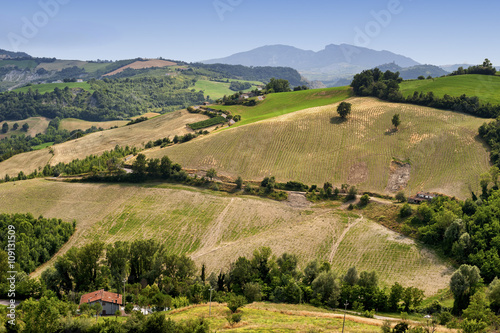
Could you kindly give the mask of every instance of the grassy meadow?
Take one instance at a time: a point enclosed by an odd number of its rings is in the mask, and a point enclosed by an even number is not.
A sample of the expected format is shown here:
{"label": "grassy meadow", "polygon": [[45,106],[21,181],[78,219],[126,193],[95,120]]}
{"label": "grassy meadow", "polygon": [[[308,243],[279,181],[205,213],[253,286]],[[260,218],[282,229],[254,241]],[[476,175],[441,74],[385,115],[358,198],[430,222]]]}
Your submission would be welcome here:
{"label": "grassy meadow", "polygon": [[[251,256],[254,250],[262,246],[269,246],[277,257],[285,252],[297,254],[301,267],[314,258],[332,262],[333,269],[344,274],[350,266],[356,265],[359,270],[377,270],[382,284],[390,285],[397,281],[407,286],[416,286],[431,295],[447,286],[450,276],[450,266],[427,250],[374,222],[340,211],[308,205],[300,208],[295,206],[292,201],[278,202],[251,196],[236,195],[162,183],[154,183],[142,185],[122,185],[71,183],[37,179],[25,181],[0,184],[0,211],[7,213],[31,213],[35,216],[57,217],[67,221],[76,220],[77,232],[59,252],[63,253],[73,246],[78,246],[97,240],[108,242],[153,238],[165,243],[171,253],[185,253],[190,255],[198,265],[205,263],[209,273],[226,267],[240,256]],[[36,274],[52,263],[53,259],[39,269]]]}
{"label": "grassy meadow", "polygon": [[67,87],[71,88],[78,88],[89,91],[89,92],[93,92],[89,83],[85,82],[68,82],[66,83],[50,83],[34,85],[18,88],[12,91],[26,93],[30,89],[34,91],[38,90],[40,94],[45,94],[45,93],[54,91],[55,88],[63,89]]}
{"label": "grassy meadow", "polygon": [[479,97],[480,101],[484,103],[500,104],[500,76],[474,75],[463,75],[429,79],[423,80],[419,80],[403,81],[400,85],[401,92],[405,96],[413,95],[414,91],[426,93],[432,91],[435,96],[442,97],[446,94],[457,97],[465,94],[470,97],[475,96]]}
{"label": "grassy meadow", "polygon": [[[194,89],[204,91],[205,96],[209,95],[211,99],[214,100],[221,98],[225,95],[232,95],[237,92],[229,89],[230,83],[205,80],[198,80],[194,86]],[[261,82],[247,81],[239,81],[242,82],[250,82],[253,86],[249,89],[243,91],[247,92],[253,90],[254,90],[256,85],[262,84]],[[230,80],[230,82],[236,81],[240,80]]]}
{"label": "grassy meadow", "polygon": [[248,107],[240,105],[230,106],[217,105],[213,108],[231,111],[232,115],[241,115],[242,120],[231,127],[236,127],[283,115],[308,108],[327,105],[339,102],[351,96],[352,93],[349,87],[340,87],[338,88],[333,88],[309,90],[295,92],[279,93],[267,95],[265,99],[253,107]]}
{"label": "grassy meadow", "polygon": [[[321,185],[328,180],[339,187],[343,183],[357,185],[362,191],[387,192],[388,182],[393,171],[391,164],[394,158],[402,160],[409,159],[411,163],[410,176],[406,190],[407,195],[421,190],[434,191],[462,198],[470,196],[469,187],[476,191],[479,186],[479,175],[490,168],[489,154],[477,133],[478,128],[486,120],[463,114],[412,105],[383,102],[373,98],[354,98],[349,100],[353,105],[352,113],[345,122],[340,119],[336,111],[337,104],[303,110],[245,126],[234,127],[179,145],[145,152],[148,158],[156,158],[167,155],[174,161],[190,169],[207,170],[214,167],[219,174],[235,178],[240,175],[244,180],[260,181],[267,176],[276,176],[277,182],[299,181],[309,184]],[[398,132],[392,132],[391,118],[396,112],[400,114],[402,122]],[[260,113],[264,118],[270,114]]]}

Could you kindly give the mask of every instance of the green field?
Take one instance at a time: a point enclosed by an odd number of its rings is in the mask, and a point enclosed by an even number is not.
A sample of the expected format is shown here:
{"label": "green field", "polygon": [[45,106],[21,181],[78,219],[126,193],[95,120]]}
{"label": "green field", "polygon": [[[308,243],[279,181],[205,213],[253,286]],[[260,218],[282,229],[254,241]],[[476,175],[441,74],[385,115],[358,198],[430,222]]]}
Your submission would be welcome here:
{"label": "green field", "polygon": [[206,120],[190,124],[189,125],[190,129],[197,130],[220,124],[224,124],[227,120],[223,117],[222,116],[218,116]]}
{"label": "green field", "polygon": [[341,101],[351,96],[352,94],[351,90],[346,87],[335,88],[320,89],[283,93],[278,93],[266,95],[265,99],[253,107],[248,107],[240,105],[230,106],[216,105],[212,108],[230,111],[233,115],[240,114],[243,119],[232,127],[237,127],[243,125],[253,123],[258,121],[280,116],[293,112],[313,107],[328,105]]}
{"label": "green field", "polygon": [[22,87],[12,91],[18,92],[22,92],[26,93],[30,88],[34,91],[38,90],[41,95],[45,93],[54,91],[55,88],[64,89],[65,87],[74,88],[80,88],[88,91],[93,92],[89,83],[85,82],[70,82],[66,83],[49,83]]}
{"label": "green field", "polygon": [[40,150],[51,146],[55,143],[53,142],[48,142],[46,143],[45,143],[35,146],[32,147],[33,150]]}
{"label": "green field", "polygon": [[[383,102],[373,98],[354,98],[349,100],[353,105],[352,112],[347,121],[341,121],[336,113],[337,104],[303,110],[245,126],[233,127],[183,144],[147,152],[147,157],[157,158],[166,155],[186,168],[204,170],[214,168],[221,174],[235,178],[240,175],[246,180],[260,181],[267,176],[275,176],[278,182],[295,181],[320,185],[328,181],[339,187],[344,183],[358,186],[361,190],[381,193],[394,191],[387,188],[394,173],[397,180],[399,170],[393,170],[391,163],[394,157],[403,160],[409,158],[412,164],[408,184],[405,190],[407,194],[414,194],[417,190],[435,191],[462,198],[470,197],[469,187],[476,191],[479,185],[479,175],[490,168],[489,154],[477,133],[479,127],[486,120],[463,114],[412,105]],[[391,118],[396,113],[400,113],[402,124],[397,133],[391,133]],[[248,119],[243,114],[243,120],[249,121],[272,116],[264,113],[260,116]],[[326,90],[338,92],[345,94],[346,90]],[[290,94],[295,99],[303,94]],[[313,105],[316,101],[304,101]],[[271,102],[272,94],[266,102]],[[332,99],[340,98],[336,94]]]}
{"label": "green field", "polygon": [[[211,99],[214,100],[221,98],[225,95],[234,95],[235,91],[229,89],[230,83],[220,82],[205,80],[198,80],[195,85],[193,89],[204,91],[204,96],[210,96]],[[229,80],[232,81],[249,82],[254,85],[249,89],[243,91],[247,92],[255,89],[255,86],[263,83],[259,82],[247,81],[235,80]]]}
{"label": "green field", "polygon": [[[297,254],[300,268],[315,258],[331,262],[335,270],[343,273],[354,264],[364,269],[376,269],[383,285],[390,285],[398,279],[404,286],[412,285],[425,290],[427,295],[431,295],[446,287],[449,281],[449,265],[410,241],[403,247],[399,235],[373,222],[327,208],[308,205],[299,208],[292,205],[294,201],[280,202],[251,196],[235,195],[183,186],[157,183],[140,186],[134,185],[118,185],[69,183],[37,179],[12,183],[0,184],[0,211],[7,213],[31,213],[35,216],[57,217],[67,221],[77,220],[77,229],[74,235],[61,251],[64,252],[74,245],[78,246],[97,240],[108,242],[153,238],[164,243],[170,253],[185,253],[190,255],[200,267],[205,262],[208,273],[227,267],[240,256],[251,256],[254,250],[262,246],[269,246],[277,257],[285,252]],[[360,238],[354,247],[351,242],[354,238]]]}
{"label": "green field", "polygon": [[414,91],[426,93],[432,91],[435,96],[442,97],[446,94],[458,97],[464,94],[470,97],[475,96],[479,97],[480,101],[484,103],[500,104],[500,76],[476,75],[460,75],[424,80],[419,80],[403,81],[400,85],[401,92],[405,96],[413,95]]}

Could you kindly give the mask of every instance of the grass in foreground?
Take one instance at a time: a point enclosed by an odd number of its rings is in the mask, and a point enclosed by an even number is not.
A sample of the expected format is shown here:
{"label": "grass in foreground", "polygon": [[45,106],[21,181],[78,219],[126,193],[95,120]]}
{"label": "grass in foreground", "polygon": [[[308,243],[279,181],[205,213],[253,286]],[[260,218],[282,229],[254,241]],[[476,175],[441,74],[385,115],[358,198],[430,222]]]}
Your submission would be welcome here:
{"label": "grass in foreground", "polygon": [[423,80],[417,80],[405,81],[400,84],[401,91],[404,96],[408,96],[413,95],[414,91],[426,93],[432,91],[436,97],[442,97],[446,94],[457,97],[465,94],[470,97],[475,96],[479,97],[480,101],[483,103],[500,104],[500,76],[475,75],[463,75],[453,76]]}

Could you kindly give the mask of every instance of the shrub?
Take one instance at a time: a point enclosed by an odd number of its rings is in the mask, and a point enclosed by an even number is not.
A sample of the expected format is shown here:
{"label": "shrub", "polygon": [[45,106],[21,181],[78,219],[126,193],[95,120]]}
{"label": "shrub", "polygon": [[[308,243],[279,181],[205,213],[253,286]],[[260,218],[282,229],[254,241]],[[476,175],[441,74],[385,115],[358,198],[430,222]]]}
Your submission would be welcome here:
{"label": "shrub", "polygon": [[396,194],[395,199],[399,202],[406,202],[406,200],[407,200],[405,195],[403,191],[401,191]]}
{"label": "shrub", "polygon": [[134,307],[132,303],[129,303],[125,305],[125,309],[124,310],[126,314],[130,314],[133,310],[133,306]]}
{"label": "shrub", "polygon": [[242,317],[242,314],[240,313],[230,313],[226,318],[229,324],[232,326],[235,324],[240,322]]}
{"label": "shrub", "polygon": [[370,198],[368,194],[363,194],[365,195],[361,196],[360,201],[360,205],[362,206],[366,206],[369,202]]}
{"label": "shrub", "polygon": [[234,313],[241,307],[242,307],[246,304],[246,300],[244,296],[238,295],[239,296],[232,295],[227,302],[227,305],[231,312]]}
{"label": "shrub", "polygon": [[357,190],[355,186],[351,186],[348,191],[346,198],[346,201],[352,200],[356,198]]}
{"label": "shrub", "polygon": [[409,204],[407,203],[406,202],[400,210],[399,215],[402,218],[404,218],[412,215],[413,211]]}

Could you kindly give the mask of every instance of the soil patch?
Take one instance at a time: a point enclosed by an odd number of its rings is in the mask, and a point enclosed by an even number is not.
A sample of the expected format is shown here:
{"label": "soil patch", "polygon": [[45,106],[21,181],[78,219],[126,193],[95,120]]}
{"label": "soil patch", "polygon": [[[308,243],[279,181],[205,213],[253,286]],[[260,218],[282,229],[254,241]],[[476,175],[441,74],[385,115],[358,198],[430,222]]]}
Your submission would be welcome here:
{"label": "soil patch", "polygon": [[410,178],[411,164],[404,164],[393,161],[392,160],[390,168],[390,174],[387,187],[386,188],[386,192],[397,192],[406,188]]}
{"label": "soil patch", "polygon": [[362,162],[355,164],[350,167],[349,174],[347,181],[350,184],[357,184],[355,185],[365,182],[368,178],[368,170],[366,162]]}

